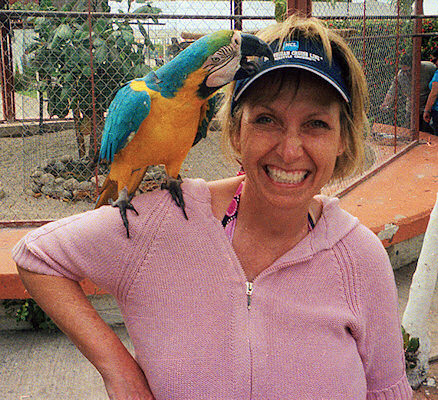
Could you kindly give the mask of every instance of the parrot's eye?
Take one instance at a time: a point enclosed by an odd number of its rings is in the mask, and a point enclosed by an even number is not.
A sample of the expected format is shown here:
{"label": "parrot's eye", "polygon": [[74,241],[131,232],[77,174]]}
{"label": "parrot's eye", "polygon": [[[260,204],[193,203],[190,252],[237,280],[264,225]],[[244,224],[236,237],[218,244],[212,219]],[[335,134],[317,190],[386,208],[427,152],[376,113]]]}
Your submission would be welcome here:
{"label": "parrot's eye", "polygon": [[221,60],[221,58],[219,56],[215,55],[214,54],[211,58],[211,61],[215,63],[219,63]]}

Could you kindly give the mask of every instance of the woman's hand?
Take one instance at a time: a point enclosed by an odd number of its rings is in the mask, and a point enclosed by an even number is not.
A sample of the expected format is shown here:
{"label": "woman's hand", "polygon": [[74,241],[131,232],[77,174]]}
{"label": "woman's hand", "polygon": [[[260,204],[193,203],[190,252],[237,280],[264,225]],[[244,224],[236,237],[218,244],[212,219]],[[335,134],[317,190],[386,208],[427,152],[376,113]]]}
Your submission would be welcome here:
{"label": "woman's hand", "polygon": [[431,115],[430,111],[424,111],[423,114],[423,120],[428,123],[430,123],[431,117]]}
{"label": "woman's hand", "polygon": [[132,371],[128,371],[129,368],[122,367],[118,372],[112,376],[104,376],[102,375],[108,395],[110,400],[153,400],[155,399],[150,389],[146,379],[143,373],[137,365],[137,369]]}

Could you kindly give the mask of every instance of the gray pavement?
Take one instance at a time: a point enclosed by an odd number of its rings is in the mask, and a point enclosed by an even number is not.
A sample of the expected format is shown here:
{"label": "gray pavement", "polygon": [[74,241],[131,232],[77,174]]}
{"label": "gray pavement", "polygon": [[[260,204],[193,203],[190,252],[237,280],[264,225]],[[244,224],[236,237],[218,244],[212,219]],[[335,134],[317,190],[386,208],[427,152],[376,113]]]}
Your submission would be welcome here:
{"label": "gray pavement", "polygon": [[[36,332],[28,330],[0,330],[0,400],[102,400],[107,398],[103,383],[99,375],[92,365],[87,361],[62,333],[58,332],[53,333],[44,331]],[[132,346],[124,326],[118,323],[120,319],[111,302],[100,302],[97,306],[105,320],[112,324],[114,330],[132,353]],[[400,315],[406,304],[411,279],[415,266],[414,264],[395,271],[396,280],[399,292]],[[438,293],[435,292],[430,318],[430,331],[432,343],[432,357],[436,358],[438,354]]]}
{"label": "gray pavement", "polygon": [[[89,362],[61,332],[53,332],[41,331],[37,332],[26,330],[28,331],[0,331],[0,400],[101,400],[108,399],[102,380],[99,374]],[[128,349],[133,349],[124,327],[112,327]]]}

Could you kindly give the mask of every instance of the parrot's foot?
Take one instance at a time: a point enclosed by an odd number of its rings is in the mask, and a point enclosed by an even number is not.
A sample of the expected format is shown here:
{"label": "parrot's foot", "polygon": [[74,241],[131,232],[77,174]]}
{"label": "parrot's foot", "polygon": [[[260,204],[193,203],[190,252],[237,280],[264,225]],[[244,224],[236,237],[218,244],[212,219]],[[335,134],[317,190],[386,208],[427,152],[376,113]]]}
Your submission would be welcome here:
{"label": "parrot's foot", "polygon": [[171,177],[167,177],[167,178],[161,185],[161,190],[165,189],[169,191],[172,197],[175,202],[182,210],[184,216],[187,221],[188,219],[187,215],[185,211],[185,204],[181,187],[182,181],[181,176],[180,178],[179,174],[177,179]]}
{"label": "parrot's foot", "polygon": [[129,223],[127,217],[127,210],[132,210],[138,215],[138,213],[132,204],[131,201],[135,194],[128,195],[128,191],[126,187],[119,192],[118,200],[114,201],[112,199],[108,200],[112,207],[118,207],[120,211],[121,218],[126,229],[127,237],[130,238],[129,231]]}

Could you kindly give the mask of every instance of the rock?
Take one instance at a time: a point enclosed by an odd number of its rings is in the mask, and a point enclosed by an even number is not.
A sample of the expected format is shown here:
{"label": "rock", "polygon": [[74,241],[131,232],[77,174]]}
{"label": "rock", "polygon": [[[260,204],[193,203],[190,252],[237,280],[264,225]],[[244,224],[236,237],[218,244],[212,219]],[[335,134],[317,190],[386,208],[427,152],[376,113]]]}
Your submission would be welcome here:
{"label": "rock", "polygon": [[63,187],[67,190],[72,191],[78,188],[79,183],[76,178],[71,178],[69,179],[64,181]]}
{"label": "rock", "polygon": [[66,190],[64,189],[63,191],[62,198],[67,199],[71,199],[73,198],[73,194],[72,191]]}
{"label": "rock", "polygon": [[434,378],[430,377],[429,376],[426,380],[425,385],[431,387],[436,387],[436,382]]}
{"label": "rock", "polygon": [[73,157],[68,155],[65,155],[63,156],[58,160],[64,163],[67,163],[73,161]]}
{"label": "rock", "polygon": [[57,178],[56,178],[54,182],[56,185],[60,185],[63,186],[65,181],[65,179],[60,177],[59,177]]}
{"label": "rock", "polygon": [[62,172],[66,170],[66,168],[65,163],[62,162],[58,160],[54,163],[54,167],[55,171],[60,172]]}
{"label": "rock", "polygon": [[39,169],[35,169],[37,170],[34,170],[30,176],[31,178],[36,179],[34,178],[39,178],[43,175],[43,171]]}
{"label": "rock", "polygon": [[54,183],[55,179],[55,178],[52,174],[48,173],[46,173],[42,175],[40,179],[40,183],[43,185],[50,185]]}
{"label": "rock", "polygon": [[145,175],[145,180],[161,181],[161,180],[165,179],[166,175],[165,169],[164,166],[158,165],[160,166],[154,166],[150,167]]}
{"label": "rock", "polygon": [[87,181],[81,181],[83,182],[79,182],[78,187],[79,190],[89,191],[93,189],[93,186],[91,182]]}
{"label": "rock", "polygon": [[33,181],[30,185],[30,189],[31,189],[33,193],[40,193],[41,191],[41,185],[38,184],[34,182]]}
{"label": "rock", "polygon": [[53,196],[54,190],[54,185],[49,183],[47,183],[41,187],[41,193],[42,193],[49,196]]}
{"label": "rock", "polygon": [[69,197],[69,192],[66,191],[63,187],[63,185],[53,183],[44,185],[41,189],[41,192],[46,195],[57,198]]}
{"label": "rock", "polygon": [[[103,175],[98,175],[97,178],[99,186],[100,187],[102,187],[103,183],[105,180],[105,176]],[[90,180],[90,181],[94,188],[96,185],[96,178],[94,175]]]}
{"label": "rock", "polygon": [[86,191],[77,189],[73,191],[73,199],[76,200],[88,200],[93,201],[93,197],[90,191]]}

